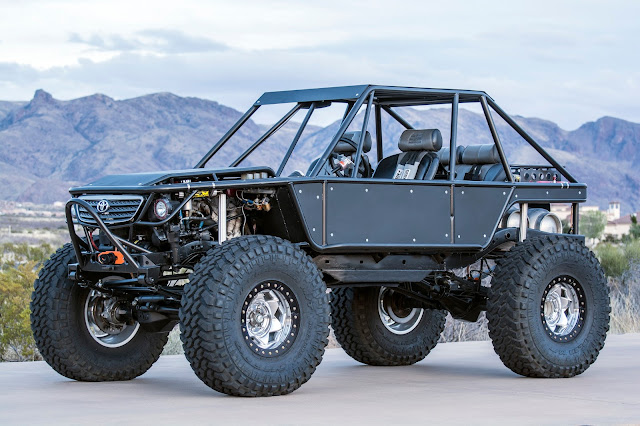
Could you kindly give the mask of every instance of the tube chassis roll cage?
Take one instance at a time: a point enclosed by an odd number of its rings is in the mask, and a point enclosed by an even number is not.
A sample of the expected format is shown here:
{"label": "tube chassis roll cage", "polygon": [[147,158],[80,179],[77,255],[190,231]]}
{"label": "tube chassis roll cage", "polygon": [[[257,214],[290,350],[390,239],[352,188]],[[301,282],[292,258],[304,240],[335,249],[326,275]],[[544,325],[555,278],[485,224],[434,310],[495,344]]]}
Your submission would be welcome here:
{"label": "tube chassis roll cage", "polygon": [[[265,93],[231,128],[197,164],[195,170],[202,169],[205,165],[251,117],[263,105],[295,102],[295,106],[262,135],[231,164],[232,169],[213,172],[212,181],[160,184],[156,182],[134,186],[88,186],[73,188],[70,192],[74,196],[66,205],[67,221],[78,264],[69,267],[90,273],[106,273],[110,272],[136,274],[141,285],[151,285],[161,277],[161,265],[168,265],[166,252],[152,252],[115,235],[111,230],[121,227],[141,226],[158,227],[165,225],[200,191],[211,191],[224,204],[225,189],[284,187],[294,196],[304,185],[321,184],[322,221],[314,226],[322,230],[322,238],[314,240],[303,214],[301,199],[295,199],[294,206],[297,214],[302,220],[306,241],[301,242],[317,253],[410,251],[426,253],[438,251],[478,257],[493,249],[494,241],[478,244],[462,244],[453,237],[453,196],[455,187],[461,184],[468,187],[483,186],[482,182],[456,180],[454,175],[459,103],[479,102],[481,106],[506,176],[506,182],[495,183],[507,196],[510,203],[519,204],[522,212],[526,212],[530,203],[568,202],[572,205],[573,233],[578,234],[578,205],[586,199],[586,186],[581,184],[543,149],[484,92],[380,86],[354,86],[334,88]],[[383,186],[391,183],[398,188],[408,185],[438,185],[451,191],[451,223],[450,242],[437,242],[400,245],[386,242],[375,245],[354,242],[336,243],[327,242],[326,199],[329,184],[362,184],[363,179],[319,176],[321,168],[363,106],[364,117],[355,157],[354,171],[358,167],[362,156],[365,134],[372,111],[375,117],[377,160],[383,159],[382,128],[382,111],[386,113],[406,129],[414,128],[392,108],[398,106],[448,104],[452,106],[451,119],[450,164],[447,179],[425,182],[375,180]],[[507,161],[490,109],[499,115],[559,172],[571,183],[560,187],[576,189],[570,194],[558,189],[559,184],[532,184],[515,182],[511,167]],[[316,109],[328,106],[333,102],[346,103],[346,108],[339,129],[308,176],[299,178],[285,178],[281,175],[313,113]],[[308,110],[276,172],[269,170],[270,179],[240,180],[224,180],[225,172],[249,170],[238,166],[265,141],[286,124],[299,110]],[[147,198],[141,211],[128,224],[106,225],[95,210],[86,202],[76,197],[82,194],[100,194],[104,193],[147,194]],[[75,205],[87,211],[95,223],[77,222],[84,227],[99,228],[101,233],[126,260],[125,264],[107,265],[87,261],[88,255],[95,254],[93,246],[84,241],[75,233],[71,211]],[[142,221],[156,196],[183,191],[186,196],[167,218],[156,222]],[[527,237],[526,214],[522,214],[520,228],[512,228],[520,241]],[[223,242],[227,237],[221,225],[218,230],[218,242]],[[223,224],[225,209],[219,207]],[[520,198],[513,191],[520,188]]]}
{"label": "tube chassis roll cage", "polygon": [[[366,100],[367,103],[361,133],[354,164],[354,170],[358,170],[364,143],[365,133],[373,104],[375,110],[376,142],[378,161],[383,158],[381,110],[384,111],[406,129],[414,128],[391,107],[451,103],[451,133],[448,183],[453,183],[456,158],[458,111],[459,104],[476,102],[480,103],[508,181],[513,183],[514,179],[490,111],[490,107],[533,148],[563,176],[571,183],[579,182],[483,91],[457,90],[368,85],[363,85],[264,93],[194,167],[202,168],[249,119],[263,105],[297,102],[295,106],[261,137],[232,163],[232,167],[237,166],[266,140],[289,121],[298,110],[305,108],[309,110],[301,124],[291,145],[279,167],[276,176],[280,176],[311,116],[316,108],[327,106],[332,102],[345,102],[347,106],[342,122],[337,132],[308,177],[316,177]],[[571,202],[573,232],[577,234],[579,230],[579,202]],[[526,233],[526,228],[521,227],[521,232]]]}
{"label": "tube chassis roll cage", "polygon": [[[300,135],[306,126],[314,108],[332,101],[347,103],[347,111],[339,129],[310,176],[314,177],[318,175],[322,160],[326,160],[357,114],[365,101],[368,101],[362,128],[366,130],[372,105],[376,99],[376,110],[382,109],[408,130],[414,128],[390,107],[394,106],[445,104],[450,97],[452,107],[452,149],[455,149],[457,130],[458,108],[459,103],[480,102],[493,138],[510,181],[513,181],[489,108],[490,107],[501,117],[544,158],[572,183],[578,182],[571,174],[552,157],[484,92],[440,89],[411,88],[369,85],[371,86],[358,86],[265,93],[211,149],[194,167],[202,168],[255,112],[259,109],[261,105],[294,102],[299,102],[248,149],[232,163],[231,167],[237,166],[260,145],[290,120],[297,111],[303,108],[310,110],[299,128],[297,137],[293,145],[298,141]],[[433,100],[404,101],[385,101],[376,97],[376,92],[392,91],[396,93],[433,95]],[[350,89],[360,92],[348,98],[340,97],[332,98],[331,94],[342,94]],[[359,152],[361,153],[364,135],[359,142]],[[283,163],[287,161],[290,156],[285,156]],[[455,154],[452,154],[451,159],[455,161]]]}

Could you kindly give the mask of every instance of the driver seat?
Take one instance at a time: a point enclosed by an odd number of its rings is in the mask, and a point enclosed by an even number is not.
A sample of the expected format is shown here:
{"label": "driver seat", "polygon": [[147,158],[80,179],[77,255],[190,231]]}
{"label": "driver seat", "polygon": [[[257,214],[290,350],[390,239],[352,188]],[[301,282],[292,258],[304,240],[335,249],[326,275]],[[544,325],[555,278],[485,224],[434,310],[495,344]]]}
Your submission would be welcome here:
{"label": "driver seat", "polygon": [[[352,157],[356,153],[358,144],[361,136],[361,131],[353,131],[349,132],[345,132],[338,142],[331,155],[336,154],[341,154],[345,156]],[[361,170],[358,171],[357,177],[362,177],[367,178],[371,177],[371,167],[369,159],[366,153],[370,152],[372,145],[372,138],[370,132],[366,130],[363,147],[361,163]],[[332,175],[331,167],[328,161],[327,161],[320,171],[318,176]],[[321,158],[316,158],[310,165],[306,173],[307,177]]]}
{"label": "driver seat", "polygon": [[439,165],[439,159],[437,153],[442,147],[442,137],[441,132],[437,129],[412,130],[405,130],[402,134],[399,141],[398,146],[402,152],[385,158],[381,160],[376,169],[372,178],[401,179],[430,180],[434,178]]}

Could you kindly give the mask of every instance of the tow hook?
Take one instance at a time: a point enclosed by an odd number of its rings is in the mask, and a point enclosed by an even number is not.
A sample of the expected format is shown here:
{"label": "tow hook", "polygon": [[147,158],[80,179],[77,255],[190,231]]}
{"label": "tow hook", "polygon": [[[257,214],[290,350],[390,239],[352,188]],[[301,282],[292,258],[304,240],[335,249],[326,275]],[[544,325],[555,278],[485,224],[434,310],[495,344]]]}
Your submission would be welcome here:
{"label": "tow hook", "polygon": [[106,251],[98,254],[97,259],[100,264],[107,265],[120,265],[125,263],[123,254],[118,251]]}

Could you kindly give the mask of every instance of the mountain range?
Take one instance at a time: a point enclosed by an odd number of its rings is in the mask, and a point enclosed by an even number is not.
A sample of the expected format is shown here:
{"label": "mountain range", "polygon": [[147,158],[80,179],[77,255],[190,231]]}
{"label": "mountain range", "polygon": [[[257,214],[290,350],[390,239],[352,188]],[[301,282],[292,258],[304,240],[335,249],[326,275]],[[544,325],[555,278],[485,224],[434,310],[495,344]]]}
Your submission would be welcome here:
{"label": "mountain range", "polygon": [[[44,90],[38,90],[29,102],[0,102],[0,199],[44,203],[68,199],[69,186],[86,183],[108,174],[191,168],[243,113],[213,101],[164,93],[158,93],[125,100],[116,100],[101,94],[65,101],[57,100]],[[514,116],[515,120],[577,178],[589,185],[589,204],[605,207],[610,200],[621,201],[623,213],[640,210],[640,124],[607,116],[584,124],[574,131],[568,131],[547,120]],[[312,159],[319,155],[327,140],[336,132],[339,122],[326,125],[314,125],[307,128],[285,172],[298,168],[304,171]],[[415,128],[439,128],[445,141],[449,138],[450,108],[407,108],[397,109]],[[541,157],[494,113],[497,130],[511,163],[542,163]],[[463,108],[459,113],[458,141],[461,145],[492,142],[482,111]],[[274,139],[249,158],[247,163],[262,163],[276,168],[297,128],[296,123],[290,123],[275,134]],[[269,126],[249,121],[211,165],[227,166],[241,151],[264,132]],[[396,143],[403,128],[386,115],[382,121],[385,138],[385,154],[397,149]],[[375,165],[375,152],[370,154]],[[352,128],[359,128],[356,119]],[[293,120],[301,121],[298,115]]]}

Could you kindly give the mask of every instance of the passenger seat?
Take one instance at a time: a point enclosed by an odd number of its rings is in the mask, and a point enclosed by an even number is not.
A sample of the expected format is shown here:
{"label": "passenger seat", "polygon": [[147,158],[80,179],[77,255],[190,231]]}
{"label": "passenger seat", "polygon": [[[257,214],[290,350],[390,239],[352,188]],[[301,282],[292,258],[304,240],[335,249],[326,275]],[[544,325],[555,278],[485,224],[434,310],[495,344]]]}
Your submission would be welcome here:
{"label": "passenger seat", "polygon": [[427,129],[423,130],[405,130],[402,134],[399,141],[398,146],[402,153],[397,154],[384,158],[378,165],[372,178],[401,179],[432,180],[437,170],[439,162],[437,152],[442,146],[442,137],[441,132],[437,129]]}
{"label": "passenger seat", "polygon": [[[448,179],[450,156],[450,147],[443,147],[438,153],[439,163],[440,165],[438,173],[436,173],[435,179]],[[455,159],[457,165],[461,163],[462,154],[464,150],[464,146],[457,145],[456,150],[456,157]]]}
{"label": "passenger seat", "polygon": [[456,175],[456,179],[462,180],[481,181],[506,181],[506,175],[495,144],[486,144],[482,145],[470,145],[465,147],[460,158],[460,163],[455,166]]}

